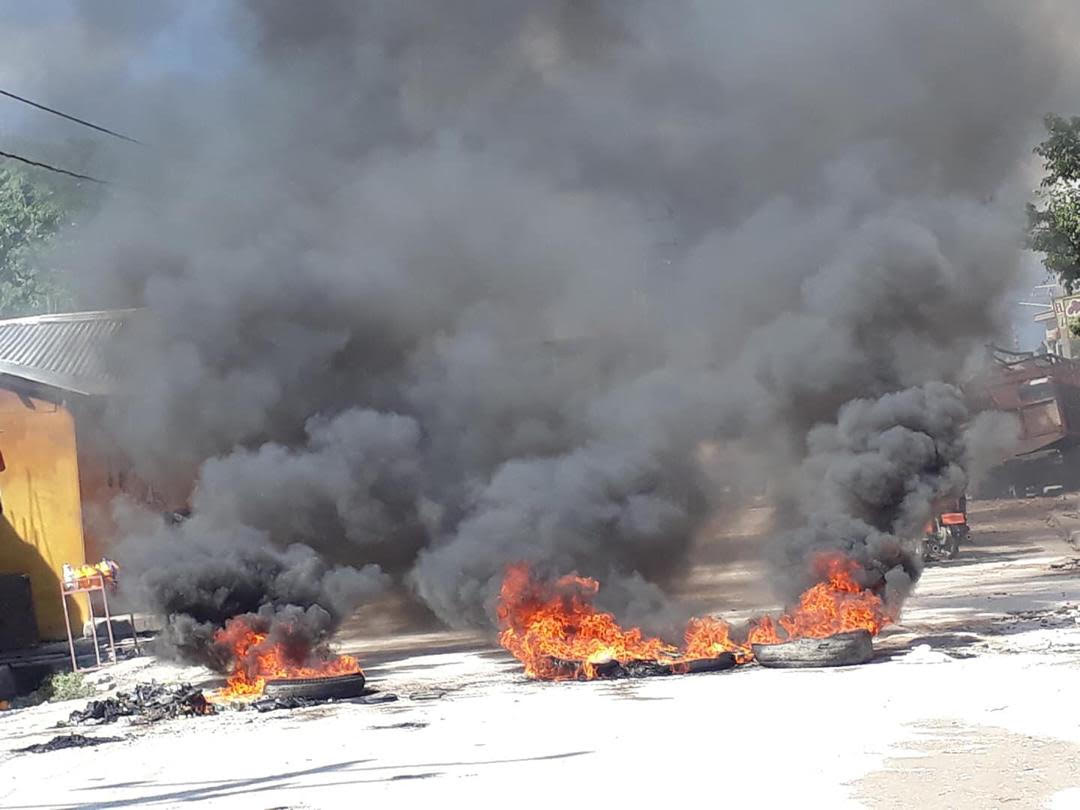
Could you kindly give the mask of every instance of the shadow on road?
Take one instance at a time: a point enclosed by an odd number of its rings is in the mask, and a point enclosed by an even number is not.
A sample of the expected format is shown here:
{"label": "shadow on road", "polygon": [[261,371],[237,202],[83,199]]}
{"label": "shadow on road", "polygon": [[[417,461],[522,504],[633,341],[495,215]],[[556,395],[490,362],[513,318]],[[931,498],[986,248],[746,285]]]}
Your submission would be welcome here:
{"label": "shadow on road", "polygon": [[[76,804],[43,804],[10,806],[12,810],[41,810],[65,807],[117,808],[139,806],[150,806],[161,803],[192,802],[233,797],[269,791],[294,790],[310,791],[322,787],[333,787],[354,784],[429,778],[440,776],[443,772],[429,769],[499,765],[573,758],[594,753],[588,749],[529,757],[488,760],[456,761],[394,765],[371,765],[359,767],[377,760],[371,759],[353,760],[300,770],[296,770],[247,779],[168,783],[126,782],[89,786],[83,790],[110,790],[145,786],[149,788],[180,787],[184,789],[121,799],[103,801],[98,799]],[[384,772],[378,778],[320,782],[296,781],[308,777],[325,774],[359,774]]]}

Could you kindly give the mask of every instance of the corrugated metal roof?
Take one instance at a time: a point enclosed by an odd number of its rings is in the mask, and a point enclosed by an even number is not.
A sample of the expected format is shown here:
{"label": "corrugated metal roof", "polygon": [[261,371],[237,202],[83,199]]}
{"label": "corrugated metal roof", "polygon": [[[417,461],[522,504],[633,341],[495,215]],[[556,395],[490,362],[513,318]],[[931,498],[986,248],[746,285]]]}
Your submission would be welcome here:
{"label": "corrugated metal roof", "polygon": [[0,321],[0,373],[83,394],[107,394],[114,388],[115,380],[105,367],[104,346],[117,335],[137,309],[69,313],[26,317]]}

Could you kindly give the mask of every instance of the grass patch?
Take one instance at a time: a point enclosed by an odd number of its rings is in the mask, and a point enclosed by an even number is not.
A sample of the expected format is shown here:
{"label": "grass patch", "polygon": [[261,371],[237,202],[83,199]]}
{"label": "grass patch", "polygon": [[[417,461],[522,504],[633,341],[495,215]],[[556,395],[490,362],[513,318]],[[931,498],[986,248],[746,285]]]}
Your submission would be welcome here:
{"label": "grass patch", "polygon": [[60,701],[90,697],[96,694],[97,690],[94,686],[86,682],[82,674],[75,672],[56,673],[46,679],[41,688],[46,690],[46,701]]}
{"label": "grass patch", "polygon": [[47,702],[56,702],[91,697],[95,695],[97,691],[95,687],[87,682],[81,673],[73,672],[53,673],[47,677],[38,689],[28,695],[17,698],[12,702],[12,708],[21,708],[38,705]]}

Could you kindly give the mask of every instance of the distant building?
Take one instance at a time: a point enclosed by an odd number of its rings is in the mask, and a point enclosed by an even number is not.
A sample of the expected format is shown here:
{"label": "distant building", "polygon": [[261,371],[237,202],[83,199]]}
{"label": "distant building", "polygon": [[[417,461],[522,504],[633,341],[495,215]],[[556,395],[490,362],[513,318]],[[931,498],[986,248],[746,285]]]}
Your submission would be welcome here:
{"label": "distant building", "polygon": [[[104,347],[125,328],[135,311],[125,310],[37,316],[0,321],[0,474],[0,576],[0,610],[0,649],[25,643],[26,638],[57,639],[66,637],[60,591],[62,565],[97,561],[104,555],[108,529],[108,504],[121,491],[151,503],[159,500],[151,487],[138,479],[102,430],[99,416],[107,397],[114,394],[115,383],[104,362]],[[85,618],[85,599],[69,600],[74,628],[81,628]],[[30,586],[30,601],[25,596],[26,576]]]}
{"label": "distant building", "polygon": [[986,476],[980,487],[980,494],[992,497],[1030,493],[1039,494],[1052,487],[1074,490],[1080,487],[1080,362],[1056,355],[1013,352],[991,347],[990,362],[980,374],[965,382],[964,389],[973,411],[994,410],[1012,414],[1020,431],[1010,457]]}
{"label": "distant building", "polygon": [[1044,345],[1047,353],[1070,359],[1080,359],[1080,303],[1080,295],[1069,295],[1058,285],[1044,285],[1050,292],[1050,300],[1045,309],[1034,316],[1034,321],[1045,326],[1045,336]]}

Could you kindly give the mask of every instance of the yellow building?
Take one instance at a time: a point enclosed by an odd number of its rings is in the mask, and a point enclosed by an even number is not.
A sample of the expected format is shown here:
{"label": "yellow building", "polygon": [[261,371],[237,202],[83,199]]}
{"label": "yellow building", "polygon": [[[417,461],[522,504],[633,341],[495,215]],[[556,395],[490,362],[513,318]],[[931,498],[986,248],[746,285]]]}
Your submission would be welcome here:
{"label": "yellow building", "polygon": [[[138,486],[127,465],[109,450],[96,418],[106,397],[114,394],[112,376],[107,372],[103,350],[133,316],[132,310],[40,316],[0,321],[0,543],[0,574],[28,576],[36,637],[49,641],[66,637],[60,587],[63,565],[100,561],[108,538],[90,530],[88,514],[101,512],[114,495]],[[8,625],[7,638],[26,638],[31,619],[10,604],[24,604],[25,578],[0,575],[0,639],[0,650],[5,646],[4,620]],[[85,597],[69,600],[73,628],[80,632],[85,618]]]}

